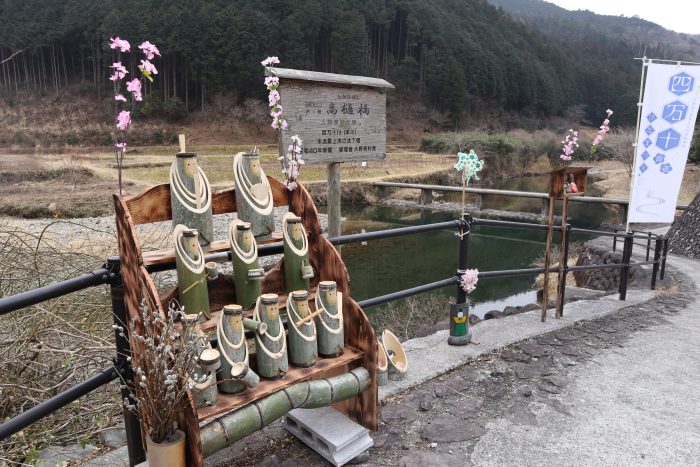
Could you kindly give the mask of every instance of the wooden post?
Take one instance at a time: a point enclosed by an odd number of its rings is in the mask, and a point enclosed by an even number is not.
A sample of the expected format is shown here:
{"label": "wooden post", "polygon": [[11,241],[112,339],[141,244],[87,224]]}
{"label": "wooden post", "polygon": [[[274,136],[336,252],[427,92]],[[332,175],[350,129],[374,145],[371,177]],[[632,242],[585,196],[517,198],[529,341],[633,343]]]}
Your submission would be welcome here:
{"label": "wooden post", "polygon": [[555,317],[557,319],[561,318],[563,305],[563,292],[566,286],[565,281],[566,274],[563,272],[568,262],[567,234],[566,230],[568,211],[568,205],[569,197],[564,195],[561,228],[561,238],[559,252],[559,277],[556,302]]}
{"label": "wooden post", "polygon": [[336,237],[341,235],[341,167],[339,162],[328,163],[327,184],[327,196],[328,218],[328,231],[329,237]]}

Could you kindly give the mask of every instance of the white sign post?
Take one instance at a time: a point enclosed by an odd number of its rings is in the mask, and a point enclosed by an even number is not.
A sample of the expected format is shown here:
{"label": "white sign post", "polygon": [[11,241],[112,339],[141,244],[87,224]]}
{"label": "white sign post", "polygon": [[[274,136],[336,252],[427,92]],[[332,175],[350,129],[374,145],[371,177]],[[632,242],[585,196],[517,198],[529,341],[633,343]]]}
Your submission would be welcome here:
{"label": "white sign post", "polygon": [[700,66],[673,64],[645,63],[647,71],[643,102],[639,121],[627,223],[634,223],[673,223],[679,193],[700,103]]}
{"label": "white sign post", "polygon": [[328,164],[328,194],[327,201],[329,221],[329,237],[341,235],[340,222],[340,163],[351,161],[361,162],[386,159],[386,91],[395,87],[383,79],[278,68],[272,68],[272,74],[280,78],[280,88],[281,102],[288,127],[281,132],[280,155],[285,151],[292,135],[299,135],[302,140],[303,161],[307,164]]}

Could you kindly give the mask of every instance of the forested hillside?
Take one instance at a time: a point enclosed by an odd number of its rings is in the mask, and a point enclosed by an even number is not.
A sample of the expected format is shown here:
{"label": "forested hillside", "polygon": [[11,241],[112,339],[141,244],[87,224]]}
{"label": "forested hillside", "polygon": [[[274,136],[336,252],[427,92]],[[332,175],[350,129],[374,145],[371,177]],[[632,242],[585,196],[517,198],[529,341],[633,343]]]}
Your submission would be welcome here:
{"label": "forested hillside", "polygon": [[[19,51],[0,68],[0,91],[8,99],[21,99],[26,91],[57,94],[72,85],[102,100],[110,98],[108,68],[114,57],[107,45],[109,37],[120,36],[136,44],[147,39],[160,47],[159,74],[153,86],[147,90],[144,110],[156,114],[167,109],[174,118],[203,106],[222,90],[233,93],[240,102],[249,97],[263,99],[261,58],[277,54],[285,67],[382,77],[397,85],[396,93],[444,113],[454,125],[466,115],[477,116],[494,109],[544,117],[559,114],[579,103],[592,121],[598,121],[604,108],[629,109],[616,114],[620,120],[633,121],[640,66],[631,59],[646,48],[648,56],[669,56],[671,48],[659,40],[608,35],[591,26],[597,20],[569,22],[549,18],[538,22],[518,20],[484,0],[170,0],[166,2],[141,0],[5,0],[0,2],[0,61]],[[639,28],[659,27],[642,21]]]}

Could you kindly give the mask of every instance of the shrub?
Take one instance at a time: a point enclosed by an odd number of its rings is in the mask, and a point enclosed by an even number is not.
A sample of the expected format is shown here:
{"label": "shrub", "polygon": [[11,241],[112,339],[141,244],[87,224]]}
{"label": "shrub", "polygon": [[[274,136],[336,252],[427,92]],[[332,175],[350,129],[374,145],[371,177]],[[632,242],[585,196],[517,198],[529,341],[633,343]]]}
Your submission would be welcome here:
{"label": "shrub", "polygon": [[184,103],[180,98],[176,97],[165,98],[165,100],[163,103],[163,113],[166,118],[172,121],[177,121],[186,118],[188,114],[187,109]]}

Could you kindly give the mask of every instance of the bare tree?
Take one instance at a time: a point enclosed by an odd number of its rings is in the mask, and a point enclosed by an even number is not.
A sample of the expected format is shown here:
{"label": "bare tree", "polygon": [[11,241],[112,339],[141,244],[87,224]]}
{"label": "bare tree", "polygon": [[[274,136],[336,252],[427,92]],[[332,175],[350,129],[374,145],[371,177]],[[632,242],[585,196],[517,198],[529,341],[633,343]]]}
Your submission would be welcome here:
{"label": "bare tree", "polygon": [[634,129],[624,127],[613,131],[607,138],[606,144],[611,150],[613,160],[620,162],[624,167],[629,177],[631,177],[633,172],[633,167],[632,167],[635,149],[634,145],[636,137]]}

